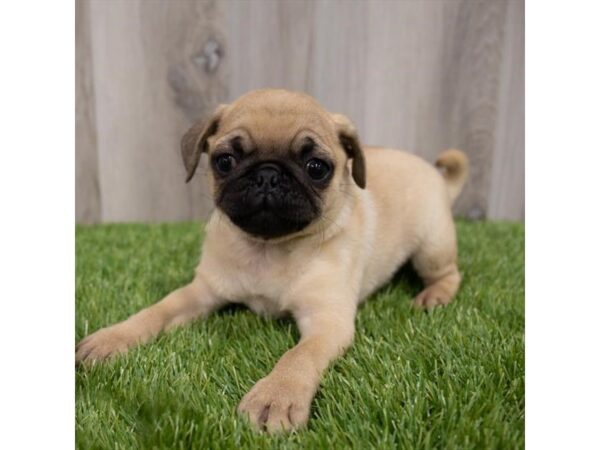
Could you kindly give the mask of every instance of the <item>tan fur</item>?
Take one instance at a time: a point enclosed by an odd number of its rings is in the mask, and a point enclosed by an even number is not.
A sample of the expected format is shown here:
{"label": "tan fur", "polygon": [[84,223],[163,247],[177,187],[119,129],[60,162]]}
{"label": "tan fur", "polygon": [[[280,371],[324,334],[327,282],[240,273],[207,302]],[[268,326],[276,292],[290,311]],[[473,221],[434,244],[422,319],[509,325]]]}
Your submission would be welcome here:
{"label": "tan fur", "polygon": [[447,182],[448,192],[452,203],[456,200],[463,188],[467,180],[469,166],[467,157],[461,150],[451,149],[440,154],[434,165],[442,170],[443,175]]}
{"label": "tan fur", "polygon": [[[207,224],[205,241],[196,277],[189,285],[174,292],[158,303],[122,322],[88,336],[77,346],[76,357],[78,362],[96,361],[124,351],[151,338],[163,330],[202,317],[227,302],[242,302],[258,313],[272,315],[293,314],[301,333],[300,342],[283,356],[271,373],[257,383],[240,402],[239,409],[255,425],[270,431],[287,430],[302,426],[308,420],[311,403],[323,370],[351,344],[354,332],[354,320],[358,304],[386,282],[402,264],[411,259],[426,287],[414,300],[414,306],[430,308],[450,303],[461,282],[457,266],[456,238],[450,206],[465,182],[468,165],[464,154],[456,150],[443,153],[437,164],[446,171],[444,177],[431,165],[414,155],[397,150],[361,146],[351,122],[342,115],[329,113],[308,96],[281,90],[258,90],[245,95],[229,106],[222,106],[206,126],[196,126],[183,138],[182,151],[190,179],[203,150],[210,153],[235,132],[240,133],[264,152],[293,146],[300,136],[309,135],[330,153],[337,167],[326,193],[322,216],[298,233],[267,241],[251,237],[235,226],[221,210],[216,210]],[[219,191],[216,177],[210,186],[214,194]]]}

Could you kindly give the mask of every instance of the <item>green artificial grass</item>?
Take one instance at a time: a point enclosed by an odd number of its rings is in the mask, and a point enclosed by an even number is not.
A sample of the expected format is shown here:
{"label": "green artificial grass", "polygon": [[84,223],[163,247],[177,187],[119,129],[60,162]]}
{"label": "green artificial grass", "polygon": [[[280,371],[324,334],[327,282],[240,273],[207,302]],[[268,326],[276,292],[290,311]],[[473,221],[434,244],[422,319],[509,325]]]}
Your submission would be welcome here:
{"label": "green artificial grass", "polygon": [[[80,449],[191,448],[426,448],[455,449],[524,448],[524,227],[520,224],[458,222],[460,264],[464,282],[453,305],[430,313],[412,310],[409,301],[420,289],[420,281],[406,269],[358,310],[355,344],[325,375],[314,402],[308,427],[295,434],[272,436],[256,432],[234,412],[242,396],[260,378],[267,374],[280,356],[299,339],[293,321],[264,319],[241,307],[228,308],[190,326],[181,327],[117,359],[86,369],[76,369],[76,445]],[[197,224],[77,226],[76,247],[76,340],[90,332],[129,316],[190,280],[199,257],[203,230]]]}

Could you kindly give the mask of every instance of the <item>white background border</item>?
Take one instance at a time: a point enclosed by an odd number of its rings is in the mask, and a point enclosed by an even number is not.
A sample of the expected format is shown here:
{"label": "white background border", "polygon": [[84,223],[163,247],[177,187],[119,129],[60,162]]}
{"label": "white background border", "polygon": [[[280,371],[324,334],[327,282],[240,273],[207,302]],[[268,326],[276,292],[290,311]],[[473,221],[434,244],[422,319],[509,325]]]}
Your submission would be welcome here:
{"label": "white background border", "polygon": [[74,127],[74,1],[8,1],[0,4],[0,160],[0,280],[2,288],[0,292],[0,408],[2,412],[0,439],[0,448],[74,449]]}
{"label": "white background border", "polygon": [[599,412],[600,360],[600,246],[600,160],[600,4],[588,1],[542,1],[526,0],[526,441],[528,449],[571,449],[600,448]]}
{"label": "white background border", "polygon": [[[526,361],[527,445],[529,449],[599,448],[600,361],[600,245],[600,160],[600,4],[589,1],[526,1],[526,9],[526,271],[527,277],[526,306]],[[2,358],[0,388],[3,416],[0,448],[74,448],[74,2],[14,1],[0,5],[0,53],[3,63],[0,73],[0,246],[1,302],[0,349]]]}

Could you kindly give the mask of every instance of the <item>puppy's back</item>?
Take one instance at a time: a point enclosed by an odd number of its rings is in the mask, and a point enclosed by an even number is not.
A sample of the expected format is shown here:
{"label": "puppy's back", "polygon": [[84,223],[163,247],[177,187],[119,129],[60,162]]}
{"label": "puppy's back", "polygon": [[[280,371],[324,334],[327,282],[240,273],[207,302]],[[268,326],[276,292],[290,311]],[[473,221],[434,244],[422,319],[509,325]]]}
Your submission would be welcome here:
{"label": "puppy's back", "polygon": [[367,177],[366,188],[372,200],[368,207],[375,218],[376,228],[374,235],[373,249],[367,269],[365,278],[366,286],[362,293],[363,297],[371,293],[374,287],[379,286],[390,277],[400,264],[406,261],[436,227],[452,227],[451,200],[446,183],[441,173],[430,163],[418,156],[401,150],[377,147],[366,147]]}
{"label": "puppy's back", "polygon": [[431,202],[436,207],[449,207],[447,187],[442,174],[430,163],[418,156],[401,150],[377,147],[365,147],[365,154],[367,165],[367,187],[374,195],[382,207],[396,209],[400,207],[411,209],[410,215],[417,213],[419,209],[424,211]]}

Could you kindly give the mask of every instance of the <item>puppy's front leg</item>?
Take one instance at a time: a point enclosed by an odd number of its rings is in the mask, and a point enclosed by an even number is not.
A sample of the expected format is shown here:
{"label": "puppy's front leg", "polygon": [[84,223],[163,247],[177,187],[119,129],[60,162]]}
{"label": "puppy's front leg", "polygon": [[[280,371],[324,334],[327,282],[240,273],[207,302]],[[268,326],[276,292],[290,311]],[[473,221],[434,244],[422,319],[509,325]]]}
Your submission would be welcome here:
{"label": "puppy's front leg", "polygon": [[253,425],[271,432],[290,430],[304,425],[308,419],[312,400],[318,387],[321,375],[333,359],[342,354],[352,341],[354,332],[355,306],[346,304],[338,309],[327,303],[325,308],[307,308],[294,313],[301,333],[301,340],[296,346],[284,354],[269,375],[259,381],[255,385],[243,398],[238,409],[242,413],[247,415]]}
{"label": "puppy's front leg", "polygon": [[197,275],[195,279],[189,284],[172,292],[159,302],[133,315],[126,320],[106,328],[101,329],[82,340],[76,348],[76,362],[79,363],[104,359],[119,353],[123,353],[133,346],[143,343],[154,337],[162,331],[190,321],[198,317],[207,315],[218,306],[219,302],[201,276]]}

